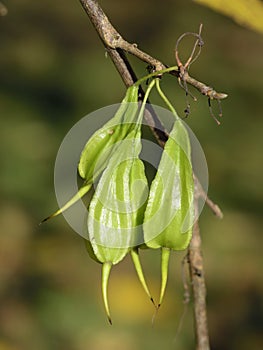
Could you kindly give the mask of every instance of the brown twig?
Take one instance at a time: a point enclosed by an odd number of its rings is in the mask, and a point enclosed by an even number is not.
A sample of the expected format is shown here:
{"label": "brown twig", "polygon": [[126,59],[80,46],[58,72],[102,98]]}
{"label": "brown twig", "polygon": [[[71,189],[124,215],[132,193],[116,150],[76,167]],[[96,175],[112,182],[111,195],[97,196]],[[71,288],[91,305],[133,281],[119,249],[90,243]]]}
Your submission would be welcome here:
{"label": "brown twig", "polygon": [[[194,317],[196,340],[196,350],[210,350],[206,307],[206,290],[205,281],[203,260],[201,248],[201,239],[198,221],[196,221],[193,230],[193,234],[188,250],[190,276],[192,287],[194,299]],[[198,202],[196,198],[195,205],[195,210],[198,211]]]}
{"label": "brown twig", "polygon": [[[108,18],[103,11],[96,0],[79,0],[99,35],[100,38],[103,42],[106,48],[118,50],[118,49],[133,55],[142,61],[153,67],[155,71],[166,69],[167,65],[164,64],[159,60],[151,56],[138,48],[137,44],[131,43],[122,38],[119,32],[113,27]],[[197,89],[203,94],[207,95],[208,97],[217,99],[220,98],[224,98],[228,95],[221,93],[216,93],[212,88],[201,82],[193,78],[187,72],[184,76],[184,81],[189,84],[194,86]],[[174,75],[179,78],[182,72],[180,72],[180,67],[170,72],[171,75]],[[222,96],[221,97],[217,97],[213,94],[215,93]],[[200,34],[193,33],[189,33],[197,36]]]}
{"label": "brown twig", "polygon": [[221,219],[223,218],[223,214],[219,206],[215,203],[208,197],[206,192],[201,185],[197,177],[194,174],[195,190],[195,199],[198,201],[199,198],[202,198],[205,202],[206,204],[212,211],[217,218]]}
{"label": "brown twig", "polygon": [[[125,52],[135,55],[136,57],[152,66],[156,70],[160,70],[167,67],[163,63],[140,50],[135,44],[131,44],[124,40],[112,25],[103,11],[95,0],[79,0],[94,26],[106,49],[121,77],[127,87],[133,84],[137,79],[135,74],[127,59]],[[201,251],[201,242],[198,221],[196,221],[193,232],[193,237],[188,250],[188,255],[191,280],[193,285],[195,325],[197,344],[196,350],[209,350],[209,340],[207,326],[206,305],[205,301],[206,293],[203,263]],[[168,137],[167,133],[163,128],[160,122],[152,109],[148,109],[146,115],[146,119],[158,141],[163,147]],[[194,180],[198,189],[198,196],[205,198],[207,204],[219,218],[221,212],[217,205],[207,198],[205,193],[197,179]],[[174,70],[172,74],[179,78],[180,70]],[[188,79],[189,75],[186,74],[185,81],[191,83],[191,79]],[[140,89],[141,96],[144,94],[142,89]],[[196,200],[196,209],[197,207],[197,198]]]}
{"label": "brown twig", "polygon": [[[126,87],[131,86],[137,79],[136,75],[131,66],[122,48],[118,48],[116,43],[124,42],[120,35],[112,25],[107,17],[97,2],[93,0],[80,0],[81,4],[91,21],[106,49],[108,54],[115,66]],[[168,137],[167,133],[165,132],[162,124],[156,115],[153,109],[150,105],[147,105],[147,111],[144,116],[159,144],[163,147]],[[148,57],[148,62],[159,62],[147,54],[145,54],[139,50],[144,62]],[[144,96],[144,92],[140,86],[140,97],[142,100]],[[124,44],[125,48],[128,44]],[[163,64],[162,68],[166,68]]]}
{"label": "brown twig", "polygon": [[134,55],[138,58],[159,70],[166,68],[160,61],[152,57],[139,49],[136,44],[131,44],[122,38],[122,37],[112,25],[107,17],[99,5],[96,0],[80,0],[81,3],[85,11],[89,17],[105,46],[112,49],[120,49]]}

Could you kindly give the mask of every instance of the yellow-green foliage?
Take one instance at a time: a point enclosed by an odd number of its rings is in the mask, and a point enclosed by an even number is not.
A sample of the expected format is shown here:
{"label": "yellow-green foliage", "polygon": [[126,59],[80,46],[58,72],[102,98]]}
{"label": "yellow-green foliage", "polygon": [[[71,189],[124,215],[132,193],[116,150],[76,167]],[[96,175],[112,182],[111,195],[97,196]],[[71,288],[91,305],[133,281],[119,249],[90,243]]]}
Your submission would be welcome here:
{"label": "yellow-green foliage", "polygon": [[260,32],[263,33],[263,6],[262,1],[258,0],[212,0],[214,1],[208,0],[193,0],[196,2],[207,6],[225,15],[229,16],[235,20],[239,24]]}

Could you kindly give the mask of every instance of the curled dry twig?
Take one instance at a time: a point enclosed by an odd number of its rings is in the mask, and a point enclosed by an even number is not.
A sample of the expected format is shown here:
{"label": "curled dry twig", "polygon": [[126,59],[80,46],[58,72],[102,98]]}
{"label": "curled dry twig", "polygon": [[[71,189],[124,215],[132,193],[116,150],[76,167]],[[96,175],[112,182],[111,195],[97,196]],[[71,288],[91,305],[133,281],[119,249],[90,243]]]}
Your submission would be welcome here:
{"label": "curled dry twig", "polygon": [[[175,51],[175,55],[179,71],[179,76],[178,78],[180,86],[186,91],[186,95],[190,94],[192,98],[196,101],[196,97],[189,93],[187,86],[187,82],[188,83],[195,87],[200,92],[204,95],[208,97],[208,102],[210,113],[213,118],[219,126],[220,122],[216,117],[213,112],[211,105],[211,100],[214,99],[218,102],[219,110],[219,117],[223,116],[222,115],[221,100],[227,97],[228,95],[224,93],[219,93],[209,86],[191,77],[188,72],[191,64],[198,58],[201,52],[201,49],[204,44],[204,42],[201,36],[202,26],[204,25],[200,24],[199,33],[187,32],[181,35],[177,41]],[[179,57],[178,47],[180,43],[184,37],[189,35],[197,38],[191,53],[185,64],[184,65]],[[190,111],[190,105],[187,101],[187,105],[186,114],[188,115]],[[199,49],[196,55],[195,54],[197,46]]]}

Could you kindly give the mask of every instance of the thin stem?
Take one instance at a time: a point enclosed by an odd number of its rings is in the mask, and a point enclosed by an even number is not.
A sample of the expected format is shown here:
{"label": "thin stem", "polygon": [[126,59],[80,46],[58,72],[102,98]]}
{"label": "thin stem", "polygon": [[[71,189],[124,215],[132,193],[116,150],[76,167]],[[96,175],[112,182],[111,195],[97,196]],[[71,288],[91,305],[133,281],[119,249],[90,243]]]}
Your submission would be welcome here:
{"label": "thin stem", "polygon": [[135,82],[135,85],[140,85],[144,82],[153,77],[160,76],[165,73],[169,73],[170,72],[175,71],[179,68],[177,66],[173,66],[171,67],[162,69],[149,74],[141,78]]}
{"label": "thin stem", "polygon": [[[199,56],[201,51],[201,47],[202,47],[204,43],[201,37],[201,33],[203,25],[201,24],[200,23],[199,29],[199,33],[187,32],[183,34],[178,38],[175,49],[176,59],[180,68],[182,66],[185,68],[183,69],[189,68],[190,64],[192,64]],[[180,59],[179,60],[178,49],[179,44],[184,37],[188,35],[189,35],[197,37],[197,39],[195,43],[191,53],[188,59],[184,65],[182,63]],[[200,48],[196,56],[194,57],[193,57],[196,50],[197,45],[199,45],[199,49]]]}
{"label": "thin stem", "polygon": [[179,118],[176,111],[173,106],[168,99],[161,89],[160,85],[160,81],[161,80],[157,79],[156,84],[157,90],[160,96],[171,111],[174,115],[177,120]]}
{"label": "thin stem", "polygon": [[141,123],[144,113],[145,108],[150,92],[155,84],[157,83],[155,82],[157,81],[153,80],[148,87],[144,96],[141,107],[138,117],[138,123]]}

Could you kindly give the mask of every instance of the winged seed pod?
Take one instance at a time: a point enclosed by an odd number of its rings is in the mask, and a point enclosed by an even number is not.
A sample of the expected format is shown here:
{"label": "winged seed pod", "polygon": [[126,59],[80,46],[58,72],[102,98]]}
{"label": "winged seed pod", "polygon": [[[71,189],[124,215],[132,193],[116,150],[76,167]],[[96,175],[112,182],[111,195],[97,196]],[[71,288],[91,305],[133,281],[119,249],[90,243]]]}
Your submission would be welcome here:
{"label": "winged seed pod", "polygon": [[86,240],[86,246],[89,254],[94,260],[103,264],[102,269],[102,291],[105,308],[110,324],[111,320],[109,309],[107,295],[107,288],[110,271],[112,266],[118,263],[130,252],[138,276],[141,283],[150,300],[154,303],[146,283],[142,269],[138,253],[138,247],[143,239],[142,226],[148,191],[148,184],[145,175],[143,162],[138,158],[125,160],[113,169],[110,165],[103,174],[89,207],[88,226],[89,240]]}
{"label": "winged seed pod", "polygon": [[134,85],[127,89],[125,97],[113,118],[107,122],[104,126],[95,132],[86,144],[81,154],[78,169],[79,175],[84,179],[84,183],[79,190],[64,206],[48,217],[43,220],[42,222],[46,221],[62,213],[86,194],[91,188],[94,182],[106,167],[111,154],[112,154],[119,145],[119,141],[125,138],[134,127],[136,120],[138,109],[138,86]]}
{"label": "winged seed pod", "polygon": [[147,246],[154,249],[161,248],[162,252],[161,271],[162,279],[159,303],[158,307],[161,305],[166,287],[167,280],[169,256],[171,250],[184,250],[189,244],[192,234],[192,227],[194,220],[194,190],[193,173],[191,163],[191,154],[189,136],[181,120],[177,118],[164,149],[156,175],[151,185],[149,196],[144,218],[143,231],[144,229],[144,239]]}
{"label": "winged seed pod", "polygon": [[[107,289],[110,272],[112,266],[118,263],[131,251],[132,247],[137,247],[143,240],[142,224],[148,195],[148,185],[144,170],[144,163],[138,158],[141,151],[141,123],[145,105],[148,95],[146,95],[141,107],[136,126],[121,143],[114,154],[113,153],[107,166],[100,179],[94,195],[89,206],[88,225],[89,241],[87,241],[87,246],[92,258],[102,263],[102,292],[105,309],[109,322],[112,323],[110,313],[107,294]],[[148,296],[152,299],[144,279],[141,266],[137,252],[137,248],[133,248],[132,258],[140,280]],[[148,88],[148,94],[155,83],[152,83]]]}
{"label": "winged seed pod", "polygon": [[[142,226],[143,218],[148,191],[148,185],[144,173],[144,167],[142,161],[138,159],[123,160],[123,162],[113,169],[110,165],[103,174],[89,207],[88,224],[89,238],[91,242],[87,241],[91,246],[97,261],[102,262],[102,291],[105,308],[108,318],[111,324],[111,320],[107,297],[107,288],[110,271],[112,266],[118,263],[128,254],[132,247],[142,240]],[[137,203],[134,202],[135,197]],[[102,198],[99,197],[102,193]]]}

